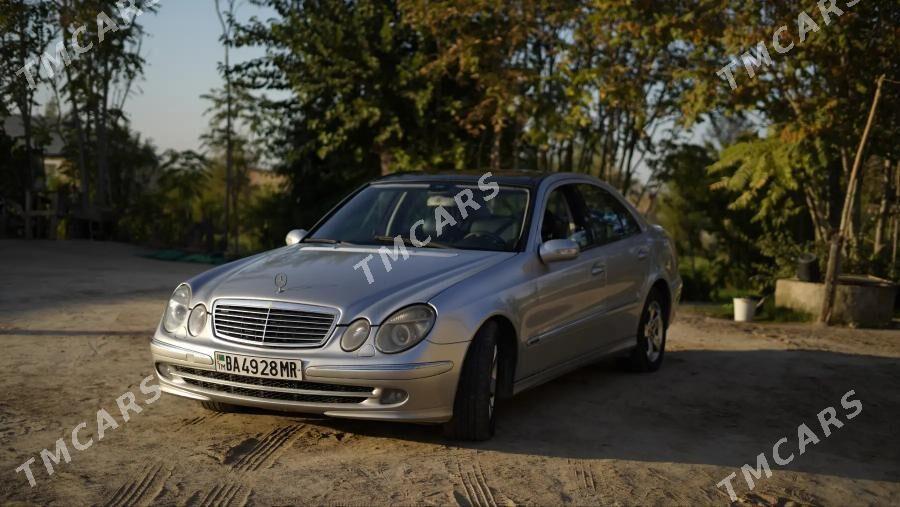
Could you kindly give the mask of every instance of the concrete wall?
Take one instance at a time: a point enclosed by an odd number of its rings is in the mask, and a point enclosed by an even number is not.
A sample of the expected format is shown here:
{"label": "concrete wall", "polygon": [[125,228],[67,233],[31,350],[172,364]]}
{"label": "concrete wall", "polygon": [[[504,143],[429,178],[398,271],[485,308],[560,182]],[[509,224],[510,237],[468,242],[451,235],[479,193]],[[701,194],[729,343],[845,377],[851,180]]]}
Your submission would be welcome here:
{"label": "concrete wall", "polygon": [[[837,288],[833,313],[833,322],[866,327],[885,327],[891,325],[897,287],[887,281],[875,278],[843,276]],[[775,301],[777,306],[805,312],[816,316],[820,314],[825,284],[803,282],[793,279],[782,279],[776,281]]]}

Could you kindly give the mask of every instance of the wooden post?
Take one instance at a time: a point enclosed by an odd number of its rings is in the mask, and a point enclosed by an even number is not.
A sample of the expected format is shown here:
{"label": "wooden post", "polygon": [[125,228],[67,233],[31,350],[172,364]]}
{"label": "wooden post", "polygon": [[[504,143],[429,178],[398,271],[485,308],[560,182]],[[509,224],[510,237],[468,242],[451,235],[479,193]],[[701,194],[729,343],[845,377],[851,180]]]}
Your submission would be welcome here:
{"label": "wooden post", "polygon": [[893,197],[893,168],[894,164],[886,158],[883,162],[882,189],[876,220],[873,253],[872,258],[876,259],[880,258],[885,246],[885,229],[888,224],[889,213],[891,201]]}
{"label": "wooden post", "polygon": [[823,325],[828,325],[831,320],[840,266],[843,245],[846,240],[846,232],[853,207],[857,188],[857,183],[867,140],[873,124],[881,94],[882,86],[887,76],[882,75],[878,78],[875,94],[864,131],[858,147],[851,171],[841,217],[839,229],[833,234],[829,255],[826,272],[823,302],[818,322]]}

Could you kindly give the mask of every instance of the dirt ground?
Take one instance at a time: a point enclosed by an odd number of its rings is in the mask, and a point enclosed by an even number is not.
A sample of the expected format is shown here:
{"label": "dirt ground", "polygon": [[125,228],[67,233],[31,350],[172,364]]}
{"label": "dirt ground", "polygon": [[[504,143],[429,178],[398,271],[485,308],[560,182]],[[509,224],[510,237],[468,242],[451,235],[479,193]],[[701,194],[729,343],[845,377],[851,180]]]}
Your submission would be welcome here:
{"label": "dirt ground", "polygon": [[[214,415],[191,401],[164,395],[124,423],[114,400],[129,390],[145,401],[138,384],[152,372],[147,341],[175,284],[207,266],[143,259],[134,247],[109,243],[0,241],[0,504],[114,505],[373,504],[505,505],[514,504],[729,504],[729,496],[715,484],[733,472],[739,502],[761,504],[900,505],[900,331],[823,330],[801,325],[742,325],[709,319],[683,310],[670,330],[666,363],[656,375],[630,375],[608,362],[585,368],[521,395],[501,407],[496,438],[486,443],[461,445],[443,440],[434,427],[301,417],[276,413]],[[749,491],[739,467],[766,452],[773,474]],[[62,437],[68,444],[71,461],[56,465],[49,477],[39,453]],[[844,425],[825,438],[816,414],[831,405]],[[805,422],[821,440],[799,455],[797,427]],[[98,410],[106,409],[119,423],[99,440],[96,420]],[[840,399],[852,389],[863,410],[850,421]],[[772,446],[784,436],[781,456],[796,455],[787,467],[773,463]],[[33,457],[34,488],[15,469]],[[94,441],[85,451],[72,448],[71,432],[81,421],[80,442]]]}

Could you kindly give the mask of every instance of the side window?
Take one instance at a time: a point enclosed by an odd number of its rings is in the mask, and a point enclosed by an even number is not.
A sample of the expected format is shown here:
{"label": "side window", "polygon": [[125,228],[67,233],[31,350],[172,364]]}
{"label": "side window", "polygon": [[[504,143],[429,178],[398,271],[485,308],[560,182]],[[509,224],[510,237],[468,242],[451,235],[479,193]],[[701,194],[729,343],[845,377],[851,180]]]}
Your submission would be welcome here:
{"label": "side window", "polygon": [[640,232],[640,227],[631,212],[616,198],[607,191],[600,187],[588,184],[579,184],[578,189],[582,197],[588,217],[589,228],[596,245],[601,245],[620,240]]}
{"label": "side window", "polygon": [[542,241],[548,241],[554,239],[569,239],[575,241],[583,249],[591,246],[590,234],[583,214],[578,212],[577,202],[574,185],[563,185],[553,190],[548,198],[541,226],[541,235]]}

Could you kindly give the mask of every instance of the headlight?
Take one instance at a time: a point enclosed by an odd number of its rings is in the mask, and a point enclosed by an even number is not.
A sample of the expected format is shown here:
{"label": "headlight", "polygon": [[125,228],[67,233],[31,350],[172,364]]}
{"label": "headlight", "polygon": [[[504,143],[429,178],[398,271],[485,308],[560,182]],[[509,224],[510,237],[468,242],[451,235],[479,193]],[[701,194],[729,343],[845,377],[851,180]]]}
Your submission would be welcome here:
{"label": "headlight", "polygon": [[208,315],[207,309],[203,304],[199,304],[194,307],[190,314],[188,321],[188,331],[193,336],[199,335],[205,327]]}
{"label": "headlight", "polygon": [[368,337],[370,332],[370,323],[365,319],[358,319],[350,324],[341,337],[341,348],[347,352],[351,352],[361,347]]}
{"label": "headlight", "polygon": [[385,321],[378,330],[375,341],[376,348],[383,353],[396,353],[409,349],[424,339],[433,326],[435,319],[435,311],[428,305],[414,305],[396,312]]}
{"label": "headlight", "polygon": [[183,284],[178,286],[170,298],[165,314],[163,324],[166,331],[173,332],[183,325],[188,315],[191,296],[191,291],[189,285]]}

